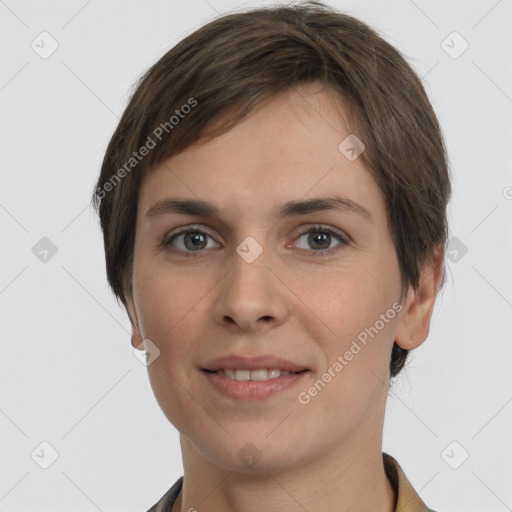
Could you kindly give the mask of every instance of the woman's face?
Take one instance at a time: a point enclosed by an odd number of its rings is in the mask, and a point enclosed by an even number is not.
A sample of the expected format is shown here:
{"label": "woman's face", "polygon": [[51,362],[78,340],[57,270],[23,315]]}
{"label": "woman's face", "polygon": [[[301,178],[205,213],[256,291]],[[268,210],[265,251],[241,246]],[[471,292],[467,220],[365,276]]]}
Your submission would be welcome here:
{"label": "woman's face", "polygon": [[[383,199],[376,184],[357,155],[358,148],[350,139],[338,148],[350,133],[325,91],[319,93],[305,86],[278,96],[232,130],[209,143],[189,149],[158,166],[145,180],[140,191],[134,255],[133,309],[137,323],[131,343],[136,347],[144,340],[149,352],[156,346],[161,352],[148,367],[152,389],[166,417],[180,431],[183,444],[206,461],[235,471],[291,467],[342,451],[357,451],[374,445],[379,450],[389,371],[389,361],[395,333],[400,321],[400,274],[395,250],[390,236]],[[279,379],[289,387],[265,396],[254,394],[243,398],[225,394],[212,383],[229,377],[213,377],[204,370],[213,359],[234,355],[252,357],[267,355],[283,358],[309,371]],[[175,200],[208,202],[218,213],[214,215],[165,206],[146,214],[159,202]],[[273,382],[230,382],[232,393],[248,393],[251,385],[265,392]],[[314,200],[337,197],[346,200],[322,209]],[[290,202],[308,202],[309,207],[289,208],[282,217],[279,213]]]}

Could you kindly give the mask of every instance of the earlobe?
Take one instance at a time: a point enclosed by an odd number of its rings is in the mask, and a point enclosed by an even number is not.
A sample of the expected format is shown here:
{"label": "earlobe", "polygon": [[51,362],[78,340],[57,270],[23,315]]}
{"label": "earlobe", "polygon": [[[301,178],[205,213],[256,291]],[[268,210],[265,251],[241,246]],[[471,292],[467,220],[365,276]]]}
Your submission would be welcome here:
{"label": "earlobe", "polygon": [[131,341],[132,347],[142,351],[144,350],[143,340],[140,334],[136,328],[132,326],[132,330]]}
{"label": "earlobe", "polygon": [[126,297],[126,307],[131,323],[132,327],[131,342],[132,347],[140,350],[144,350],[143,339],[138,324],[137,317],[133,301],[131,297]]}
{"label": "earlobe", "polygon": [[420,282],[417,289],[409,288],[397,326],[395,333],[395,342],[402,348],[408,350],[413,350],[422,344],[426,339],[429,333],[430,321],[436,298],[442,279],[444,255],[442,251],[436,251],[429,264],[425,265],[422,270]]}

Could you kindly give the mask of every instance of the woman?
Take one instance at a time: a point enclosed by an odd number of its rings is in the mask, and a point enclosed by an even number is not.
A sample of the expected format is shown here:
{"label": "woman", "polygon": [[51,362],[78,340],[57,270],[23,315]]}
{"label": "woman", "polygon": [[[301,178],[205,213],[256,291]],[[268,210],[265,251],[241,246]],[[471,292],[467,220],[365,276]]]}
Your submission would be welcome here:
{"label": "woman", "polygon": [[314,1],[291,7],[266,8],[224,16],[197,30],[164,55],[141,79],[108,146],[94,196],[103,231],[109,284],[130,315],[133,347],[145,351],[151,385],[162,411],[180,433],[184,474],[149,511],[331,511],[416,512],[429,510],[414,490],[396,460],[382,452],[383,421],[389,381],[403,368],[408,352],[425,341],[437,293],[444,280],[444,251],[447,235],[446,209],[451,191],[444,144],[435,115],[418,77],[398,52],[365,24]]}

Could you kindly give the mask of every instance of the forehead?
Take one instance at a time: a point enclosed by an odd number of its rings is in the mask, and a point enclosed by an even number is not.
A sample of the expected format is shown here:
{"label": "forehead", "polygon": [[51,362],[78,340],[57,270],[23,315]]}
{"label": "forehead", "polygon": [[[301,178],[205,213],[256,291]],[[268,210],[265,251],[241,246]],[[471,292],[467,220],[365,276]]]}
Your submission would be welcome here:
{"label": "forehead", "polygon": [[154,203],[170,196],[194,198],[214,203],[224,211],[239,215],[249,212],[275,210],[275,206],[289,201],[322,195],[341,195],[365,206],[378,217],[384,213],[384,204],[375,181],[364,165],[362,158],[354,158],[355,151],[361,150],[362,146],[355,146],[352,152],[348,152],[357,140],[348,117],[346,106],[340,98],[335,98],[324,87],[309,85],[288,90],[257,109],[229,131],[206,143],[193,146],[161,163],[144,178],[139,197],[139,215],[143,216]]}

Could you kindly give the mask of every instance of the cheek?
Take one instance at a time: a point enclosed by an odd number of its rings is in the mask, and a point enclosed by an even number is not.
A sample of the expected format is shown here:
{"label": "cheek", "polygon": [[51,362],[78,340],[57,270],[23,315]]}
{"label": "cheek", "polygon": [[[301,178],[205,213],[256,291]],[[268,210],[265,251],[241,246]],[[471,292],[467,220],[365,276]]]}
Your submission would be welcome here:
{"label": "cheek", "polygon": [[[317,301],[313,309],[318,312],[325,326],[309,333],[323,353],[323,366],[319,368],[314,380],[310,383],[312,396],[317,393],[311,402],[317,416],[338,425],[332,418],[343,418],[342,424],[349,430],[354,425],[361,423],[366,415],[379,415],[381,411],[380,405],[386,394],[386,385],[389,372],[389,362],[397,316],[396,304],[393,300],[394,294],[384,287],[375,285],[376,281],[372,278],[347,274],[342,282],[332,282],[323,286],[327,293],[323,295],[317,292],[311,298]],[[313,314],[309,314],[309,326],[313,325]],[[307,318],[302,325],[308,325]]]}
{"label": "cheek", "polygon": [[205,295],[211,287],[203,286],[200,280],[189,277],[170,277],[161,272],[157,278],[146,274],[144,281],[142,277],[134,287],[137,292],[139,313],[143,327],[143,335],[154,343],[160,351],[159,355],[147,368],[149,380],[155,397],[166,417],[180,431],[187,432],[193,422],[194,410],[189,394],[184,390],[190,390],[194,394],[191,382],[193,376],[190,372],[190,366],[198,361],[191,362],[192,356],[200,351],[200,347],[203,341],[198,334],[198,326],[205,322],[205,314],[207,316]]}
{"label": "cheek", "polygon": [[308,330],[311,337],[316,340],[324,354],[326,369],[332,366],[340,356],[343,360],[343,373],[351,375],[350,380],[356,379],[358,375],[367,375],[371,371],[386,378],[395,327],[397,321],[399,305],[396,301],[399,295],[399,276],[393,269],[386,271],[379,265],[359,264],[355,262],[331,273],[301,280],[297,295],[303,298],[307,308],[302,308],[303,314],[301,323]]}
{"label": "cheek", "polygon": [[211,287],[204,279],[198,279],[197,275],[189,275],[190,271],[177,269],[170,270],[164,266],[158,266],[153,263],[142,266],[134,275],[134,295],[136,299],[137,307],[144,335],[165,349],[166,340],[175,336],[175,332],[180,329],[181,325],[189,322],[196,315],[202,299],[204,299]]}
{"label": "cheek", "polygon": [[161,373],[166,371],[182,381],[187,378],[184,370],[197,363],[197,356],[208,342],[205,338],[211,330],[211,316],[213,296],[216,290],[215,285],[219,282],[218,273],[210,275],[204,272],[199,275],[197,270],[181,269],[173,269],[158,267],[153,264],[141,270],[134,280],[134,293],[137,297],[137,305],[144,337],[149,339],[160,349],[160,356],[148,369],[150,377],[156,377],[156,372],[160,372],[159,380],[169,378]]}
{"label": "cheek", "polygon": [[355,262],[351,264],[341,265],[327,273],[308,274],[304,273],[300,278],[294,280],[294,291],[304,304],[309,307],[330,330],[339,335],[344,339],[349,335],[358,334],[354,329],[361,329],[372,324],[391,306],[398,295],[398,283],[394,283],[395,277],[391,272],[385,272],[376,265],[364,264]]}

